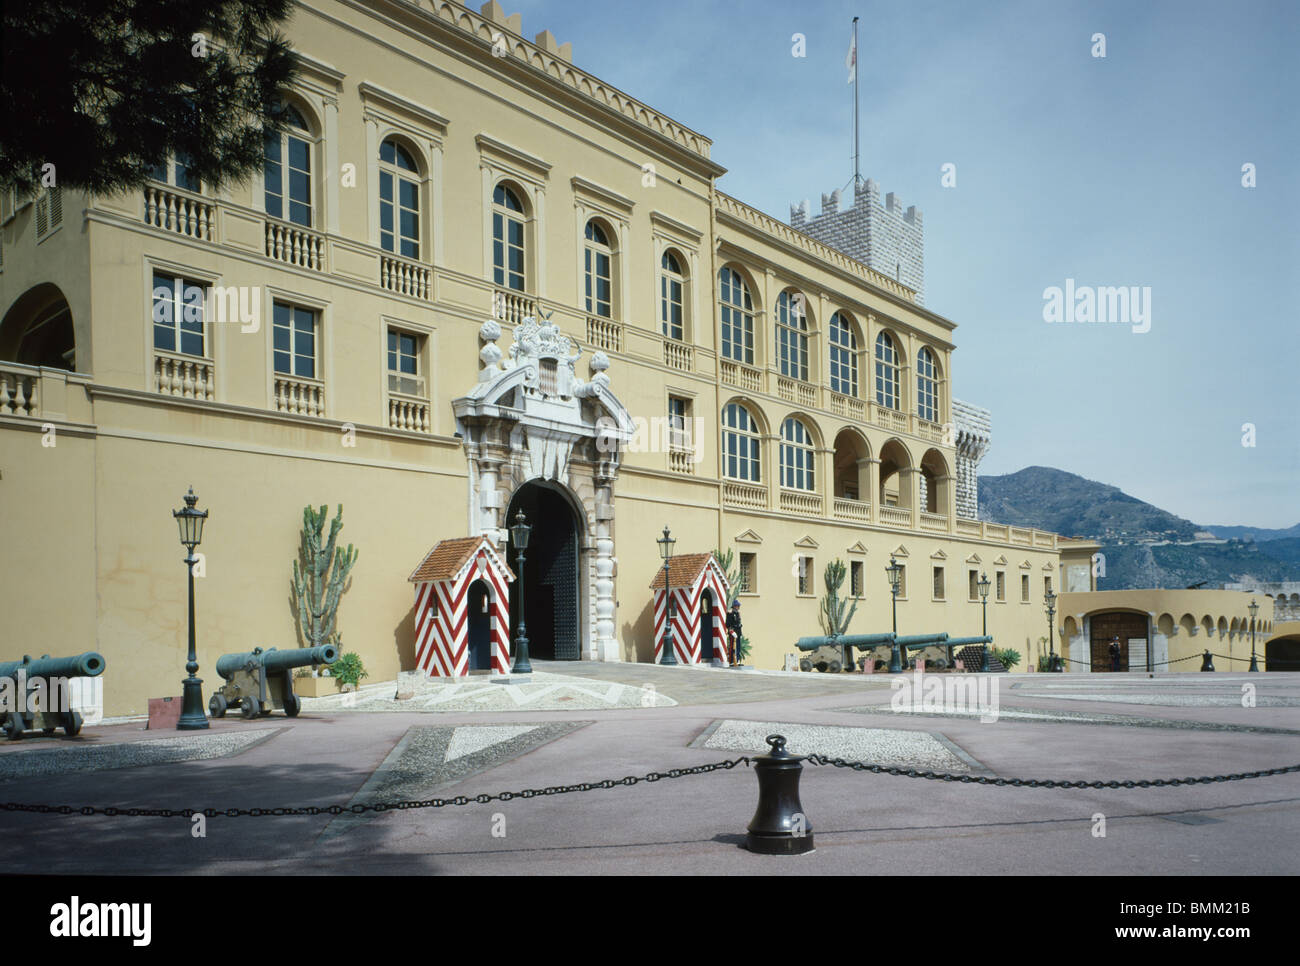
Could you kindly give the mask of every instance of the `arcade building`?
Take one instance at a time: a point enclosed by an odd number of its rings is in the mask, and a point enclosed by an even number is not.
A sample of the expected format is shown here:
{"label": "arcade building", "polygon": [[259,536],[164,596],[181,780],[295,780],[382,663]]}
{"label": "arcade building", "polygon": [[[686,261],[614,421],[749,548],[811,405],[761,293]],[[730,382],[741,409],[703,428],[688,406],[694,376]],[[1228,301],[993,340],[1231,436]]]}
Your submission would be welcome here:
{"label": "arcade building", "polygon": [[[799,204],[788,224],[722,192],[709,139],[584,71],[548,30],[526,38],[520,18],[490,1],[478,11],[446,0],[301,0],[285,29],[299,57],[288,130],[267,141],[265,163],[247,184],[213,190],[172,158],[143,189],[106,197],[53,189],[0,199],[0,594],[7,658],[95,649],[105,654],[104,712],[140,714],[152,697],[174,694],[185,663],[187,579],[172,514],[191,484],[208,513],[196,583],[200,677],[226,652],[298,645],[290,576],[305,504],[343,506],[343,539],[361,552],[338,611],[341,641],[379,682],[416,668],[420,625],[411,577],[442,541],[485,537],[505,568],[518,568],[509,525],[521,511],[533,527],[524,565],[509,586],[525,603],[534,660],[650,661],[656,653],[657,540],[669,526],[681,556],[733,551],[753,666],[779,669],[797,637],[815,633],[825,564],[845,560],[858,633],[890,628],[890,557],[904,567],[897,604],[900,633],[980,634],[1028,655],[1049,632],[1046,594],[1091,591],[1091,543],[976,519],[975,468],[990,442],[989,413],[953,399],[956,323],[924,306],[922,214],[868,182],[823,197],[819,215]],[[501,602],[470,581],[470,612]],[[492,672],[493,647],[465,668]]]}

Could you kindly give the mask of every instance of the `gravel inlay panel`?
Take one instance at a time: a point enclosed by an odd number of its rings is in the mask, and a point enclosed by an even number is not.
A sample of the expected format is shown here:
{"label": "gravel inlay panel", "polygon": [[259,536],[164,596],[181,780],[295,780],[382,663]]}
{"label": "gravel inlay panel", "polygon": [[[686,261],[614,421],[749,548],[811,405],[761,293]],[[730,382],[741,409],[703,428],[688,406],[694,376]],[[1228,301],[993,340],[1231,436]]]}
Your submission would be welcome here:
{"label": "gravel inlay panel", "polygon": [[[1049,698],[1053,700],[1132,704],[1177,707],[1242,707],[1241,694],[1239,690],[1234,693],[1200,694],[1146,693],[1131,694],[1107,693],[1103,694],[1063,693],[1037,694],[1027,691],[1021,691],[1023,696]],[[1300,698],[1283,697],[1260,694],[1256,694],[1254,699],[1257,707],[1300,707]]]}
{"label": "gravel inlay panel", "polygon": [[39,776],[104,770],[224,757],[242,752],[277,733],[279,728],[229,731],[170,738],[151,739],[81,748],[64,748],[0,755],[0,781]]}
{"label": "gravel inlay panel", "polygon": [[389,682],[367,686],[354,693],[302,699],[305,712],[468,712],[497,712],[549,710],[572,711],[676,706],[677,702],[654,689],[538,671],[533,671],[531,683],[519,685],[495,683],[478,676],[453,681],[433,679],[422,684],[413,696],[401,701],[396,699],[396,684]]}
{"label": "gravel inlay panel", "polygon": [[[449,786],[527,753],[591,723],[587,721],[559,721],[510,725],[415,726],[409,730],[347,805],[368,804],[440,797],[438,793]],[[322,833],[322,837],[337,836],[373,818],[373,813],[345,813],[335,817]]]}
{"label": "gravel inlay panel", "polygon": [[[1097,724],[1136,727],[1288,735],[1300,735],[1300,730],[1293,729],[1170,719],[1146,718],[1136,716],[1101,712],[1087,712],[1067,710],[1047,710],[1000,706],[997,712],[998,721],[1004,719],[1038,723]],[[981,712],[922,710],[914,711],[907,707],[896,712],[887,706],[876,705],[829,709],[837,712],[885,716],[900,714],[912,716],[965,719],[978,718]]]}
{"label": "gravel inlay panel", "polygon": [[723,719],[693,742],[691,746],[723,750],[767,753],[770,749],[764,738],[779,733],[787,738],[787,750],[797,754],[815,753],[834,758],[874,763],[956,772],[970,772],[979,766],[971,758],[959,755],[950,743],[931,733],[904,730]]}

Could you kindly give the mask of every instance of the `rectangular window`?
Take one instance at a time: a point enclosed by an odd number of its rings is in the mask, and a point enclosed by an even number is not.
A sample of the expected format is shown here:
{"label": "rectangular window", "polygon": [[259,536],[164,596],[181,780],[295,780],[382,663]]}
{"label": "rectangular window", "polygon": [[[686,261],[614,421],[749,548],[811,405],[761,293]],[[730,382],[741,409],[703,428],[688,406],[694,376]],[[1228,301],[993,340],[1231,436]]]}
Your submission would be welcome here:
{"label": "rectangular window", "polygon": [[316,375],[316,312],[277,301],[273,303],[273,350],[274,372],[282,374],[315,379]]}
{"label": "rectangular window", "polygon": [[680,397],[668,396],[669,447],[681,449],[690,449],[692,445],[690,430],[690,400]]}
{"label": "rectangular window", "polygon": [[899,589],[898,596],[905,599],[907,595],[907,570],[905,565],[900,564],[899,581]]}
{"label": "rectangular window", "polygon": [[389,391],[416,396],[425,396],[424,381],[420,369],[420,351],[423,337],[396,329],[389,329],[387,335],[387,362]]}
{"label": "rectangular window", "polygon": [[152,303],[153,338],[155,349],[204,357],[205,334],[204,319],[208,290],[206,286],[174,276],[155,272],[153,276]]}
{"label": "rectangular window", "polygon": [[801,556],[798,559],[798,594],[801,596],[810,596],[812,592],[813,557]]}
{"label": "rectangular window", "polygon": [[944,568],[936,565],[933,569],[933,598],[937,600],[943,600],[945,595],[944,580]]}
{"label": "rectangular window", "polygon": [[852,561],[850,564],[850,588],[851,596],[855,598],[863,598],[863,572],[864,566],[862,561]]}
{"label": "rectangular window", "polygon": [[1052,587],[1052,579],[1049,575],[1044,578],[1044,595],[1051,593]]}
{"label": "rectangular window", "polygon": [[683,285],[679,278],[663,274],[661,278],[661,327],[664,335],[675,340],[683,340]]}
{"label": "rectangular window", "polygon": [[973,601],[978,600],[978,574],[976,570],[972,569],[968,571],[968,600]]}
{"label": "rectangular window", "polygon": [[1021,598],[1022,602],[1027,603],[1030,601],[1030,578],[1028,574],[1023,574],[1021,582]]}
{"label": "rectangular window", "polygon": [[999,571],[996,574],[996,600],[1005,602],[1006,598],[1005,577],[1005,572]]}
{"label": "rectangular window", "polygon": [[757,593],[757,570],[756,553],[740,552],[740,564],[739,587],[736,592],[740,593],[751,594]]}

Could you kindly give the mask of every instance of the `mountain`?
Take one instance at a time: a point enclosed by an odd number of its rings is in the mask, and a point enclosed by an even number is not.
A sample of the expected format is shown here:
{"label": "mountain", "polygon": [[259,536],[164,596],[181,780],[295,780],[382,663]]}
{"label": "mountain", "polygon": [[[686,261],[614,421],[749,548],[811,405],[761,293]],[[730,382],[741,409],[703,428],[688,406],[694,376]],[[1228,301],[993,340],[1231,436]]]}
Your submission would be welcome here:
{"label": "mountain", "polygon": [[1033,466],[1012,474],[979,478],[979,517],[984,520],[1021,526],[1032,526],[1070,536],[1080,536],[1112,542],[1131,542],[1155,540],[1191,540],[1200,526],[1122,492],[1117,488],[1054,468]]}
{"label": "mountain", "polygon": [[[1129,495],[1115,487],[1053,468],[1034,466],[1009,475],[979,477],[979,519],[1049,530],[1068,536],[1085,537],[1101,542],[1106,566],[1105,578],[1098,580],[1098,589],[1181,588],[1200,582],[1213,585],[1247,579],[1266,581],[1300,580],[1300,525],[1283,531],[1244,527],[1209,527],[1196,524]],[[1212,532],[1225,542],[1195,541],[1196,532]]]}
{"label": "mountain", "polygon": [[1300,523],[1289,528],[1281,529],[1258,528],[1243,526],[1209,526],[1205,528],[1221,538],[1234,539],[1252,539],[1258,542],[1275,541],[1281,539],[1300,538]]}

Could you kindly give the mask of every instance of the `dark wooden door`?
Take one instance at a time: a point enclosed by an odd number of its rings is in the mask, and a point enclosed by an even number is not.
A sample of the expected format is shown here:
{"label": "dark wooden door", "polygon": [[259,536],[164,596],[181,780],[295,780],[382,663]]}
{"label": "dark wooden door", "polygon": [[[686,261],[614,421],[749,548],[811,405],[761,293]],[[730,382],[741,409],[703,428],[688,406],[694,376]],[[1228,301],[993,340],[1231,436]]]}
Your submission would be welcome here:
{"label": "dark wooden door", "polygon": [[1129,671],[1128,639],[1148,639],[1148,619],[1146,615],[1118,612],[1091,615],[1090,623],[1091,631],[1090,636],[1091,670],[1096,673],[1113,671],[1110,649],[1111,642],[1117,637],[1120,656],[1118,671]]}

